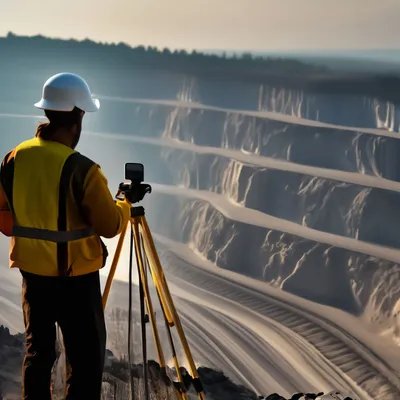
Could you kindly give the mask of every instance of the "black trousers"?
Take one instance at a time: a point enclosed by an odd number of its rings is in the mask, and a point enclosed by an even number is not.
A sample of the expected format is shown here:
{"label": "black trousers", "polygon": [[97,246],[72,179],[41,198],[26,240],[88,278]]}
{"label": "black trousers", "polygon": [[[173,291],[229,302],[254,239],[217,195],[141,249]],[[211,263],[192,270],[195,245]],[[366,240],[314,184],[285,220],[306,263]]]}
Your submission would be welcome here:
{"label": "black trousers", "polygon": [[99,274],[98,272],[76,277],[45,277],[31,274],[21,271],[23,277],[22,292],[23,313],[25,326],[26,348],[22,371],[22,400],[48,400],[52,399],[51,390],[51,373],[56,357],[55,345],[56,341],[56,322],[61,327],[68,364],[66,396],[66,400],[100,400],[101,394],[102,376],[105,358],[106,333]]}

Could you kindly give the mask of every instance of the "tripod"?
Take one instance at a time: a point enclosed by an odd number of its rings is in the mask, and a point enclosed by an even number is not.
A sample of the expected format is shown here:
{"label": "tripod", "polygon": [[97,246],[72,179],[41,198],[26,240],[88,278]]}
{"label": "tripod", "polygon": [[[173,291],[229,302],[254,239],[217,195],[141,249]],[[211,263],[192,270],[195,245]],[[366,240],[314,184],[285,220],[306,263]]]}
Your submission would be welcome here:
{"label": "tripod", "polygon": [[[174,383],[175,392],[177,400],[187,400],[187,388],[183,379],[170,328],[175,327],[178,334],[187,359],[191,376],[191,383],[196,391],[199,400],[205,400],[205,395],[178,314],[173,302],[157,252],[149,227],[146,220],[144,207],[131,207],[131,220],[126,224],[121,232],[103,294],[103,307],[105,307],[120,256],[126,232],[129,224],[131,229],[130,240],[129,283],[129,316],[128,339],[128,357],[132,400],[134,395],[134,387],[130,360],[132,296],[132,277],[133,247],[134,245],[139,278],[143,360],[143,373],[145,389],[145,399],[150,400],[148,384],[148,375],[146,341],[146,323],[150,322],[162,375],[167,379],[165,358],[161,343],[153,309],[153,305],[150,294],[148,279],[149,270],[160,303],[166,326],[177,376],[179,381]],[[144,312],[146,304],[147,314]]]}

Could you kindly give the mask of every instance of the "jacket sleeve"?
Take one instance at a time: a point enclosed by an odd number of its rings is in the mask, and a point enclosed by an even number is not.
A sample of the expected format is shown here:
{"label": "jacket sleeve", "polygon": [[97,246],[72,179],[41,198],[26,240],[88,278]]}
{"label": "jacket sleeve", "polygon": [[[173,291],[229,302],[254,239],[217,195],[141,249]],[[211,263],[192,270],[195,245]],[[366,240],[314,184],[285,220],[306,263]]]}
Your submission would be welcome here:
{"label": "jacket sleeve", "polygon": [[119,200],[115,202],[109,189],[107,180],[98,165],[93,165],[86,177],[84,184],[84,192],[82,202],[82,206],[90,223],[98,235],[106,238],[112,238],[119,234],[124,226],[129,221],[130,215],[130,207],[129,203]]}
{"label": "jacket sleeve", "polygon": [[3,189],[1,185],[0,186],[0,232],[9,237],[12,236],[12,232],[13,224],[12,214],[10,210],[6,196]]}

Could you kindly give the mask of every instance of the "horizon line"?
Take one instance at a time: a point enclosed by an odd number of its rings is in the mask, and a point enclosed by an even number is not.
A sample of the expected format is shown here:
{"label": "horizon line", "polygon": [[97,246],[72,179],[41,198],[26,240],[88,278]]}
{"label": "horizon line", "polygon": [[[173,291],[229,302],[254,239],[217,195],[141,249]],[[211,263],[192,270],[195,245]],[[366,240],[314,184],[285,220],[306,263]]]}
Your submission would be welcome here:
{"label": "horizon line", "polygon": [[223,53],[244,54],[248,53],[256,55],[269,54],[267,53],[278,54],[291,54],[304,55],[314,53],[320,53],[324,54],[335,53],[349,53],[353,52],[364,53],[376,52],[395,51],[400,51],[400,47],[374,48],[336,48],[324,49],[320,48],[306,49],[235,49],[205,48],[192,48],[184,47],[180,48],[176,47],[160,46],[149,44],[137,44],[133,45],[123,41],[116,42],[114,41],[106,41],[96,40],[89,37],[82,39],[71,37],[48,36],[40,33],[29,35],[16,33],[9,30],[5,36],[0,35],[0,39],[9,39],[10,37],[29,38],[41,37],[45,39],[67,41],[75,41],[79,42],[90,41],[99,45],[118,45],[122,44],[133,49],[140,47],[151,47],[161,51],[165,49],[176,51],[180,51],[208,53]]}

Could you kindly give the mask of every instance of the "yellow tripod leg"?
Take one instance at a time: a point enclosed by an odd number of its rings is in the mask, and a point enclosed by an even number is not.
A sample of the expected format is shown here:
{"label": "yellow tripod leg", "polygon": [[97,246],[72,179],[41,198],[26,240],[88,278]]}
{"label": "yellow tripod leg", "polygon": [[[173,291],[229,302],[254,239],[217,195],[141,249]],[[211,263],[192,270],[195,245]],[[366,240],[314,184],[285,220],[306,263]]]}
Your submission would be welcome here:
{"label": "yellow tripod leg", "polygon": [[[173,327],[174,325],[173,317],[171,312],[168,306],[168,302],[164,292],[162,289],[162,283],[161,285],[162,278],[161,280],[159,276],[157,276],[157,270],[156,272],[154,268],[151,268],[151,265],[154,265],[155,261],[154,262],[154,257],[151,253],[149,257],[150,259],[149,265],[154,285],[155,287],[159,297],[160,303],[162,307],[169,327]],[[146,253],[150,252],[149,251],[147,243],[145,245]]]}
{"label": "yellow tripod leg", "polygon": [[129,223],[126,223],[121,232],[115,252],[111,267],[108,276],[103,294],[103,308],[105,308],[110,290],[111,286],[119,260],[126,233],[127,227]]}
{"label": "yellow tripod leg", "polygon": [[[159,273],[159,271],[153,268],[150,268],[154,285],[156,289],[159,296],[160,303],[165,313],[169,326],[174,326],[174,322],[173,319],[172,314],[168,306],[168,302],[164,292],[162,289],[162,285],[161,282],[163,278]],[[150,260],[149,267],[150,267],[156,263],[154,252],[155,248],[153,250],[149,244],[148,240],[144,240],[144,245],[146,254]],[[143,230],[142,220],[140,220],[139,223]]]}
{"label": "yellow tripod leg", "polygon": [[[159,286],[157,284],[156,289],[160,304],[163,312],[167,330],[169,335],[173,359],[175,368],[177,374],[178,380],[181,386],[181,390],[184,390],[184,385],[179,363],[175,350],[169,323],[167,317],[165,310],[165,306],[161,299],[161,295],[159,290]],[[179,390],[178,394],[180,399],[186,400],[187,396],[185,392]],[[154,273],[154,269],[149,268],[152,276],[153,282],[155,283],[157,279]],[[150,268],[150,264],[149,262],[147,252],[146,254],[146,263]]]}
{"label": "yellow tripod leg", "polygon": [[141,279],[142,283],[146,306],[148,311],[149,318],[152,328],[153,337],[155,342],[156,349],[159,359],[160,367],[165,369],[166,365],[164,356],[156,323],[152,304],[150,296],[149,288],[147,278],[145,272],[142,254],[141,254],[138,222],[136,218],[132,218],[132,222],[134,231],[135,243],[135,252],[138,265],[140,273],[139,279]]}
{"label": "yellow tripod leg", "polygon": [[165,299],[168,301],[167,307],[171,312],[174,323],[176,327],[189,364],[191,375],[196,382],[194,384],[198,393],[198,399],[205,400],[205,396],[202,388],[200,382],[196,367],[181,324],[178,314],[176,310],[161,266],[153,239],[152,238],[151,233],[146,220],[144,216],[140,216],[139,219],[143,230],[144,240],[151,252],[154,263],[151,267],[156,271],[155,275],[159,278],[159,283]]}
{"label": "yellow tripod leg", "polygon": [[[138,222],[135,217],[131,219],[132,221],[134,231],[135,241],[135,252],[137,263],[139,267],[140,275],[139,279],[143,280],[142,281],[143,291],[145,299],[149,314],[149,320],[151,324],[157,352],[158,353],[160,366],[162,372],[166,375],[166,365],[158,332],[158,330],[152,309],[152,305],[148,283],[147,277],[146,270],[148,263],[144,263],[143,258],[141,246],[142,242],[140,238],[140,235]],[[186,394],[180,392],[174,387],[175,396],[177,400],[187,400]],[[182,379],[179,369],[178,371],[179,376],[182,383]],[[145,258],[147,262],[147,256],[145,251]],[[150,307],[148,306],[150,303]]]}

